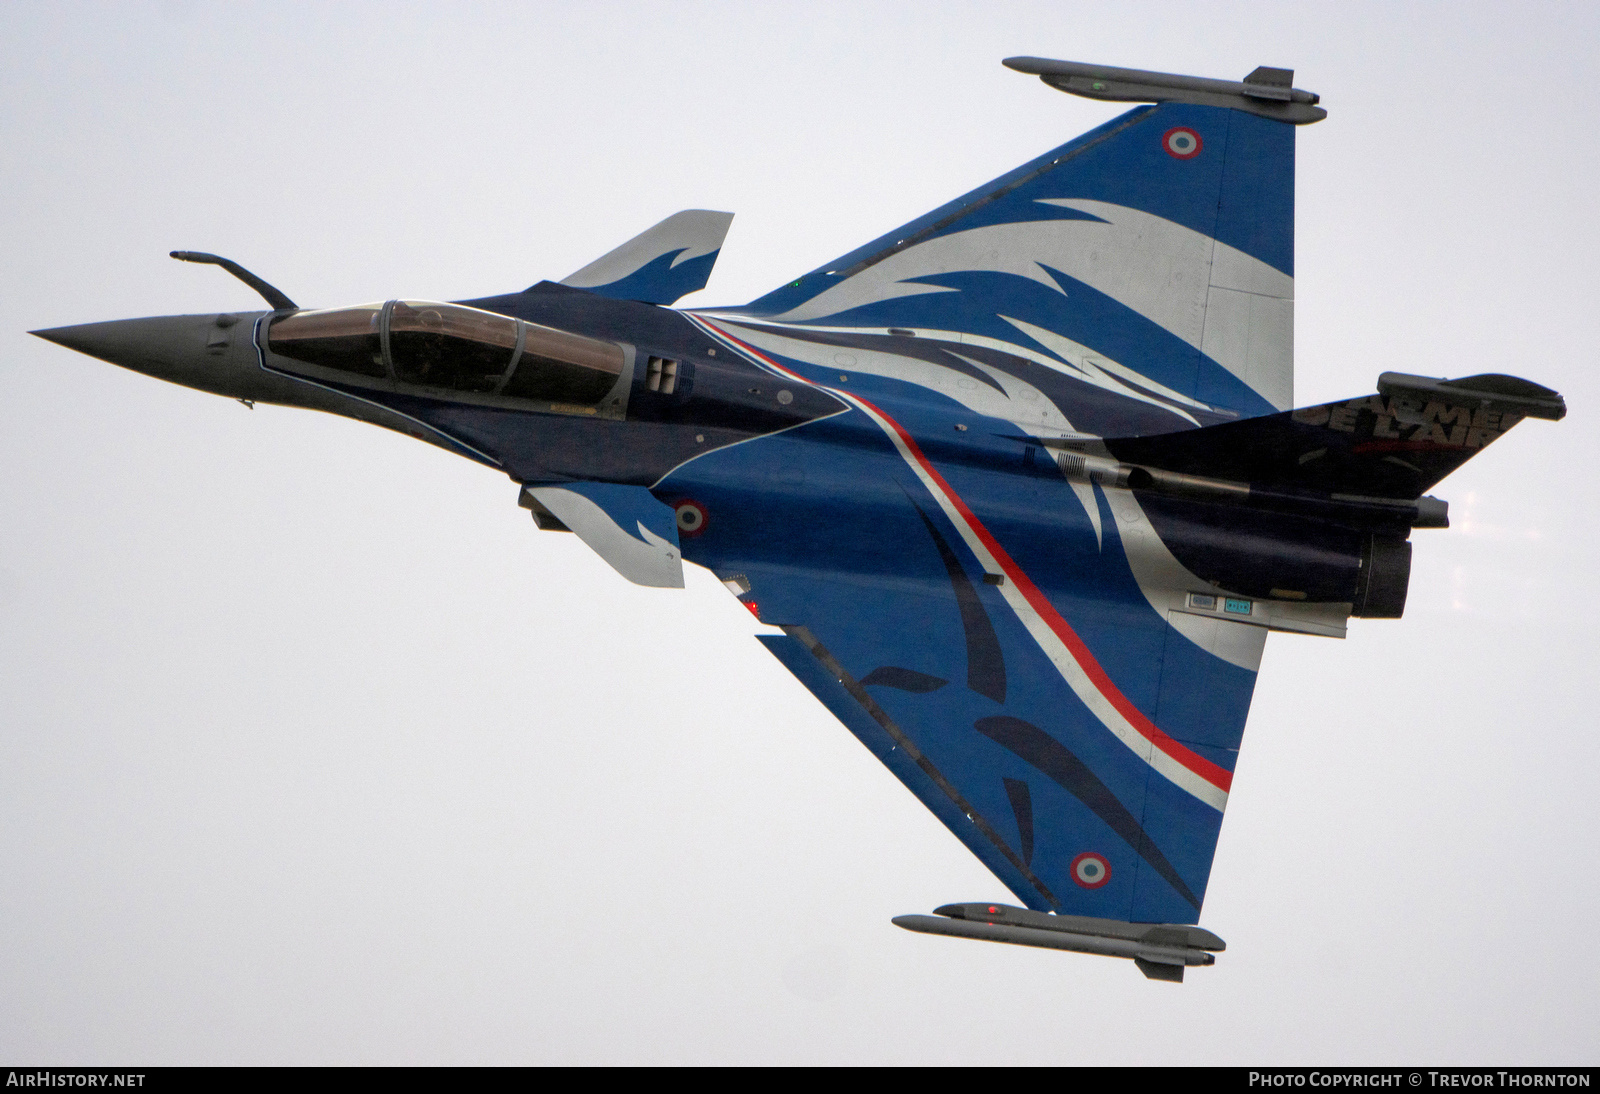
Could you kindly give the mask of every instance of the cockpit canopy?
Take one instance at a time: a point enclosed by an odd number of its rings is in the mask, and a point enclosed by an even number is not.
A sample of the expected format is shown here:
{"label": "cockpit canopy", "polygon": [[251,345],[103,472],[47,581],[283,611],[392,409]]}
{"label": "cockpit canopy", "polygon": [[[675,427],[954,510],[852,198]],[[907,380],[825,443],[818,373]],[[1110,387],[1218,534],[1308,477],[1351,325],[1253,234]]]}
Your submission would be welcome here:
{"label": "cockpit canopy", "polygon": [[619,380],[628,359],[622,346],[461,305],[423,301],[395,300],[387,303],[293,313],[273,320],[267,334],[267,349],[280,356],[344,373],[437,390],[586,406],[598,404]]}

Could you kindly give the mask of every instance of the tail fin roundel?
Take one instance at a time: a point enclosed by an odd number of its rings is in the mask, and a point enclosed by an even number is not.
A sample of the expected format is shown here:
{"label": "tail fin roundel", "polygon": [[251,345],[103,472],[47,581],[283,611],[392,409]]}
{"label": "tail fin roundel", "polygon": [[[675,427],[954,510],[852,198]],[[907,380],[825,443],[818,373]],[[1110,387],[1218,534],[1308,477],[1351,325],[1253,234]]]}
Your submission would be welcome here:
{"label": "tail fin roundel", "polygon": [[1293,246],[1295,125],[1322,116],[1312,94],[1290,88],[1288,70],[1259,69],[1243,84],[1017,58],[1008,64],[1026,71],[1064,65],[1070,72],[1041,72],[1050,85],[1090,97],[1159,100],[1155,106],[1141,106],[755,301],[742,310],[772,322],[854,329],[909,329],[926,336],[1014,344],[1080,365],[1077,356],[1117,373],[1127,369],[1174,392],[1244,418],[1287,410],[1293,404]]}

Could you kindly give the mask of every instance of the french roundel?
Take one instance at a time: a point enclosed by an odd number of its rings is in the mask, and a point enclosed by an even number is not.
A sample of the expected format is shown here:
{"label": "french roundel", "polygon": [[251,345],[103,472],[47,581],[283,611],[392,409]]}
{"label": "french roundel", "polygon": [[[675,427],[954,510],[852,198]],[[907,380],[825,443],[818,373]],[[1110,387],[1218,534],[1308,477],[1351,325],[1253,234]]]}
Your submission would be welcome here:
{"label": "french roundel", "polygon": [[684,500],[679,502],[675,508],[676,525],[680,533],[692,537],[697,536],[704,531],[708,519],[706,509],[700,503],[690,500]]}
{"label": "french roundel", "polygon": [[1070,868],[1073,879],[1077,884],[1085,888],[1095,889],[1107,884],[1111,875],[1111,869],[1107,860],[1102,856],[1093,852],[1084,852],[1073,859]]}
{"label": "french roundel", "polygon": [[1201,151],[1203,142],[1197,132],[1187,127],[1176,127],[1167,131],[1162,138],[1163,146],[1167,153],[1175,158],[1186,160],[1195,158]]}

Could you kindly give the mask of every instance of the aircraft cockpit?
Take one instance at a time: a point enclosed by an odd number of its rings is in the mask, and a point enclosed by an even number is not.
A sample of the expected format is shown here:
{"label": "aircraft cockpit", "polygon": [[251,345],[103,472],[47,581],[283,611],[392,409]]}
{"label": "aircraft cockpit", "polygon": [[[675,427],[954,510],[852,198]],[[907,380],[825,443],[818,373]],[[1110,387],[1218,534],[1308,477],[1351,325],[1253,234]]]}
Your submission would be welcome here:
{"label": "aircraft cockpit", "polygon": [[626,403],[626,388],[631,376],[632,348],[466,306],[428,301],[394,300],[345,308],[297,311],[271,319],[262,347],[281,360],[273,365],[302,376],[432,394],[472,397],[467,400],[543,404],[539,409],[620,415]]}

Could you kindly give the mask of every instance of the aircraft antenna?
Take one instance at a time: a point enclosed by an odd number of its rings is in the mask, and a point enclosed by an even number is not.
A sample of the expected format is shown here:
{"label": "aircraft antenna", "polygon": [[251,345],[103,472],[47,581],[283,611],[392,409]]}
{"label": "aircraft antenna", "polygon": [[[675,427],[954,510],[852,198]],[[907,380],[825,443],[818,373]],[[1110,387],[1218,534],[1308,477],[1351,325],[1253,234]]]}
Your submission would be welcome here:
{"label": "aircraft antenna", "polygon": [[298,306],[283,292],[231,260],[210,253],[186,251],[171,251],[169,257],[188,262],[218,265],[258,292],[275,310],[298,310]]}

